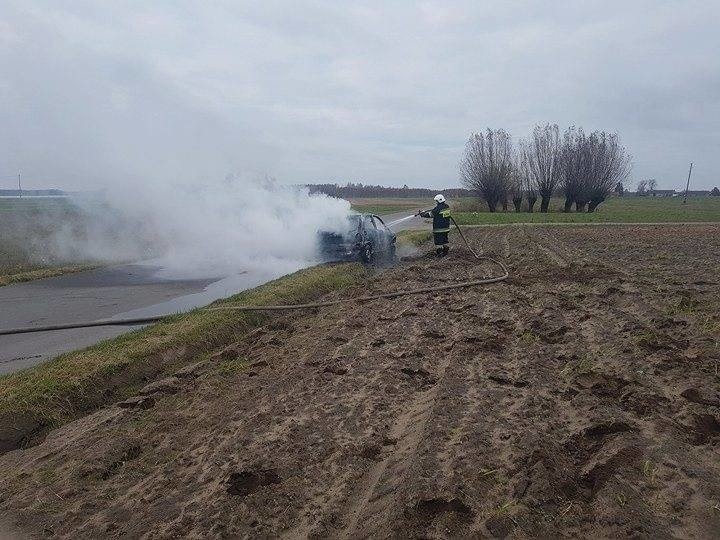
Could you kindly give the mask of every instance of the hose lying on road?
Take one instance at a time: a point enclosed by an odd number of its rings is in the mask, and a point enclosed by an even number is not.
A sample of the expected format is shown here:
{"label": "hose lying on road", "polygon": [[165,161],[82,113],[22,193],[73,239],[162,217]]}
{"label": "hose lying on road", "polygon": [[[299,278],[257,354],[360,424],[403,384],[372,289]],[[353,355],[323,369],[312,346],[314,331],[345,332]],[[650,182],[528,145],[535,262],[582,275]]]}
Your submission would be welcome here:
{"label": "hose lying on road", "polygon": [[61,330],[102,326],[129,326],[159,321],[172,315],[163,315],[151,317],[126,319],[104,319],[91,321],[41,326],[25,327],[10,329],[0,329],[0,335],[9,335],[38,332]]}
{"label": "hose lying on road", "polygon": [[[211,311],[237,310],[246,311],[277,311],[318,308],[354,302],[362,302],[435,292],[464,288],[489,284],[506,280],[509,276],[508,270],[503,263],[489,257],[480,255],[474,251],[457,223],[451,218],[462,238],[466,246],[476,259],[489,261],[502,269],[502,275],[495,277],[481,279],[446,285],[386,293],[369,296],[313,303],[281,305],[266,305],[262,306],[246,305],[221,306],[207,309]],[[172,315],[163,315],[141,318],[117,319],[104,319],[100,320],[43,326],[25,327],[0,330],[0,336],[29,333],[102,326],[128,326],[144,324],[160,321]]]}

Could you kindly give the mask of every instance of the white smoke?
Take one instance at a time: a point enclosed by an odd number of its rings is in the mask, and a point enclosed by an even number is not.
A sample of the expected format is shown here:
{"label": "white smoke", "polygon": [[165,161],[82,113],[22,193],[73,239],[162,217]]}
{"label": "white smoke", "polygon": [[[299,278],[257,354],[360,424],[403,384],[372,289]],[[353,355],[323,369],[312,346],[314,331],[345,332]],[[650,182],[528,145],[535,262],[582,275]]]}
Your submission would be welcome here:
{"label": "white smoke", "polygon": [[131,187],[111,187],[100,196],[75,198],[74,202],[80,210],[80,223],[58,223],[44,246],[44,252],[56,260],[75,261],[79,260],[114,261],[144,260],[162,268],[161,275],[173,278],[223,277],[245,271],[266,273],[277,276],[311,265],[318,261],[318,231],[343,231],[350,208],[349,202],[319,194],[310,194],[306,188],[283,185],[271,179],[253,179],[241,176],[230,176],[220,182],[178,186],[161,182]]}

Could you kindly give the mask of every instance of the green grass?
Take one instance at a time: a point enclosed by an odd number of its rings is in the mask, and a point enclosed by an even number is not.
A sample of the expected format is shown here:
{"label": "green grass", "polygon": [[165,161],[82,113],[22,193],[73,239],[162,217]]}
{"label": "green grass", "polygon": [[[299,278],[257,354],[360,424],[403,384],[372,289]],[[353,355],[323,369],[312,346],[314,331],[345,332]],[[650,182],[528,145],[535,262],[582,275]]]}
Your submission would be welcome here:
{"label": "green grass", "polygon": [[0,199],[0,286],[85,270],[98,266],[88,261],[55,260],[46,246],[47,241],[53,234],[58,223],[72,226],[82,222],[78,209],[67,198],[29,198],[14,198]]}
{"label": "green grass", "polygon": [[418,231],[414,230],[405,230],[397,233],[398,244],[405,244],[417,247],[418,246],[432,239],[432,230],[422,230]]}
{"label": "green grass", "polygon": [[556,198],[552,201],[549,213],[535,212],[531,214],[526,212],[517,213],[513,211],[491,213],[486,211],[463,211],[469,207],[469,201],[461,201],[453,215],[459,224],[471,225],[478,224],[543,223],[595,223],[612,222],[635,223],[690,222],[720,222],[720,197],[689,197],[687,204],[682,204],[682,198],[627,197],[621,198],[614,197],[599,206],[594,213],[565,213],[561,211],[562,200]]}
{"label": "green grass", "polygon": [[352,209],[358,212],[365,213],[370,213],[379,215],[390,214],[405,211],[412,213],[420,209],[426,209],[434,206],[432,199],[427,199],[409,198],[405,199],[401,198],[362,198],[351,200]]}
{"label": "green grass", "polygon": [[[109,402],[126,397],[137,385],[198,359],[221,346],[231,342],[268,318],[260,312],[197,309],[189,313],[172,317],[161,323],[102,342],[86,349],[69,353],[30,369],[0,377],[0,449],[17,436],[59,425]],[[235,303],[258,305],[306,302],[357,283],[367,274],[360,264],[322,265],[301,271],[217,302],[212,305],[231,305]],[[185,350],[174,357],[166,352]]]}

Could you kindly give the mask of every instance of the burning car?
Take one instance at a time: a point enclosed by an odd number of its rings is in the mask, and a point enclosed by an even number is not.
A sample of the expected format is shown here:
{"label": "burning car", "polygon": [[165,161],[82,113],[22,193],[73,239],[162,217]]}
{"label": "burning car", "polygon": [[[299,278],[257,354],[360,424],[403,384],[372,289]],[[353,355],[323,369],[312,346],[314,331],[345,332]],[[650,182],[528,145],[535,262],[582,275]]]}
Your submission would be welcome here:
{"label": "burning car", "polygon": [[379,216],[372,214],[353,214],[347,217],[347,228],[344,233],[323,231],[319,233],[319,245],[322,258],[327,261],[340,261],[359,260],[366,264],[381,260],[391,260],[395,258],[396,242],[396,234],[388,228]]}

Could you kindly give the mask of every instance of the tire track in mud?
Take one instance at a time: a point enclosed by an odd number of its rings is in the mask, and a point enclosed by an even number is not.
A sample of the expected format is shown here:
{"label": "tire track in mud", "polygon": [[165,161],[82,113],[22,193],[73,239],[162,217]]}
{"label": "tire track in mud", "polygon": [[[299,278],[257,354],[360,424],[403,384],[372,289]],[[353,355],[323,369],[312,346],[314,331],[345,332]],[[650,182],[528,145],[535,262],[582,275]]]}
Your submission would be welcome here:
{"label": "tire track in mud", "polygon": [[[324,535],[338,536],[362,525],[359,521],[362,508],[369,503],[372,489],[383,479],[382,472],[392,464],[395,472],[403,461],[398,456],[412,457],[412,441],[423,434],[416,431],[417,421],[423,417],[423,405],[428,404],[437,393],[437,379],[442,376],[442,364],[426,371],[418,350],[418,343],[427,342],[429,332],[419,316],[420,310],[435,310],[438,300],[420,300],[414,308],[403,299],[384,303],[389,314],[378,318],[381,329],[374,325],[365,326],[360,340],[365,346],[355,352],[355,361],[370,364],[364,386],[348,394],[346,389],[336,397],[349,409],[366,408],[363,420],[365,434],[358,442],[364,441],[359,453],[372,464],[361,468],[362,472],[336,475],[321,493],[311,498],[306,507],[314,508],[312,512],[301,515],[297,524],[283,532],[283,537],[290,538]],[[358,427],[356,419],[341,422],[335,427],[336,432],[357,432]],[[392,380],[399,371],[403,373],[399,388],[393,390],[394,398],[387,395],[382,380],[393,386]],[[432,355],[434,351],[431,345],[426,354]],[[389,419],[384,410],[394,413]],[[373,339],[373,335],[382,335],[382,339]],[[358,512],[344,509],[349,505]],[[355,525],[347,526],[348,520],[352,520]],[[394,335],[398,341],[389,338]]]}
{"label": "tire track in mud", "polygon": [[[580,342],[601,344],[612,341],[618,337],[619,327],[625,326],[627,331],[646,331],[651,329],[659,320],[667,316],[663,308],[647,301],[643,297],[643,284],[630,272],[606,261],[596,261],[575,247],[571,248],[553,236],[544,234],[538,235],[533,231],[527,236],[531,241],[531,247],[548,256],[547,260],[564,268],[570,257],[581,261],[581,269],[568,286],[561,285],[549,293],[560,299],[564,307],[574,311],[572,321],[564,321],[583,332],[577,338]],[[563,312],[556,312],[551,318],[562,319],[568,309]],[[607,285],[607,277],[615,277],[614,284]],[[624,325],[619,325],[618,320],[624,321]],[[589,352],[600,353],[600,349]]]}
{"label": "tire track in mud", "polygon": [[[562,355],[558,357],[560,364],[546,361],[552,359],[552,352],[568,347],[582,352],[587,346],[598,347],[608,339],[601,331],[612,327],[612,318],[593,320],[592,328],[587,327],[586,322],[591,319],[593,308],[586,302],[578,302],[571,311],[558,304],[533,302],[541,308],[534,314],[528,313],[520,317],[531,324],[525,329],[541,339],[538,353],[532,355],[518,338],[513,339],[504,352],[503,359],[513,367],[513,372],[499,375],[499,383],[511,389],[506,396],[500,396],[494,409],[496,427],[490,439],[495,449],[494,456],[505,456],[498,468],[510,476],[508,482],[513,486],[511,496],[522,502],[529,496],[530,500],[549,496],[551,484],[565,485],[560,493],[574,500],[575,493],[571,478],[573,474],[580,475],[583,470],[596,470],[598,455],[595,451],[580,455],[577,463],[557,463],[552,456],[557,450],[543,441],[561,441],[563,431],[568,442],[575,436],[582,442],[584,431],[596,429],[599,433],[606,428],[601,419],[594,417],[591,409],[583,410],[558,406],[558,396],[564,394],[562,376],[555,390],[544,385],[539,391],[529,392],[535,377],[549,381],[560,376],[563,363],[572,358]],[[551,236],[526,234],[525,249],[521,250],[530,260],[540,253],[549,265],[565,269],[572,265],[571,259],[578,260],[577,254],[562,246],[558,249]],[[478,514],[472,529],[495,537],[516,528],[531,536],[542,534],[527,517],[518,517],[512,520],[496,515]],[[584,270],[557,290],[549,289],[547,283],[531,288],[536,298],[563,294],[563,289],[573,290],[575,279],[582,287]],[[543,519],[554,520],[566,516],[557,504],[545,505]],[[544,416],[554,418],[555,422],[525,425],[524,417],[539,418]],[[616,379],[602,377],[593,383],[593,388],[612,385]],[[577,512],[586,507],[586,501],[581,500],[566,506]],[[523,457],[528,441],[534,441],[535,449]],[[569,477],[551,472],[569,466]],[[594,280],[592,264],[585,259],[581,266],[590,266],[588,276]],[[518,379],[518,373],[526,373],[529,380]],[[537,362],[537,355],[548,359],[542,363]],[[518,435],[525,427],[529,436]],[[632,452],[622,447],[615,452]]]}
{"label": "tire track in mud", "polygon": [[509,238],[511,232],[506,228],[501,228],[493,227],[485,234],[481,245],[484,247],[484,252],[499,258],[508,259],[511,253]]}
{"label": "tire track in mud", "polygon": [[[617,476],[605,477],[605,470],[611,462],[617,470],[638,467],[632,462],[644,459],[646,464],[661,461],[663,456],[681,451],[677,441],[685,438],[688,431],[697,440],[705,440],[702,429],[684,425],[671,417],[682,413],[688,408],[665,390],[675,387],[677,374],[663,373],[670,368],[664,363],[678,357],[689,342],[684,330],[685,324],[668,317],[666,299],[653,293],[647,282],[611,261],[595,261],[584,256],[582,265],[587,270],[577,276],[578,301],[574,303],[575,322],[571,323],[573,339],[583,347],[575,347],[575,353],[568,358],[568,390],[580,414],[574,419],[566,418],[566,425],[575,427],[575,434],[567,443],[582,444],[574,466],[594,481],[617,485],[614,489],[630,489],[628,481]],[[536,234],[536,247],[553,261],[558,251],[543,244],[550,238],[539,239]],[[636,512],[649,515],[651,503],[638,493]],[[597,269],[604,269],[617,280],[613,283],[594,274]],[[586,433],[605,433],[598,443],[586,442]],[[547,319],[561,319],[562,313],[543,313]],[[605,411],[600,415],[594,404],[605,401]],[[645,459],[638,456],[638,448],[644,448]],[[567,292],[564,287],[554,294],[561,296]],[[676,433],[674,437],[668,438],[668,431]],[[695,380],[697,386],[702,387],[702,381]]]}
{"label": "tire track in mud", "polygon": [[[493,467],[503,468],[510,457],[503,456],[504,448],[491,445],[497,433],[497,414],[504,418],[501,441],[507,440],[507,428],[521,416],[519,412],[532,390],[513,364],[523,345],[516,339],[505,347],[506,335],[516,330],[517,321],[502,298],[510,292],[504,287],[487,290],[466,292],[462,297],[463,305],[457,309],[458,314],[468,315],[471,309],[477,321],[477,326],[460,325],[443,349],[448,358],[440,365],[442,374],[431,391],[415,399],[397,419],[391,430],[392,438],[397,438],[401,456],[391,455],[373,467],[366,476],[362,488],[355,496],[350,522],[343,532],[345,537],[368,537],[378,533],[402,535],[415,531],[420,537],[450,534],[489,534],[483,523],[491,509],[483,503],[483,494],[464,478],[477,478],[478,470],[463,470],[467,463],[464,452],[457,453],[469,440],[485,441],[492,446],[491,451],[478,454],[478,447],[472,449],[475,460],[486,463],[487,467],[480,473],[480,484],[492,488]],[[506,259],[510,257],[510,232],[494,230],[483,242]],[[410,490],[403,489],[409,477],[420,478]]]}
{"label": "tire track in mud", "polygon": [[[503,488],[498,479],[514,468],[514,452],[509,443],[525,422],[522,410],[527,407],[527,400],[533,389],[521,365],[515,365],[523,345],[516,336],[518,321],[514,313],[503,306],[502,295],[496,293],[479,320],[479,329],[467,330],[464,341],[446,375],[448,383],[442,406],[432,424],[433,430],[423,442],[418,476],[423,479],[417,491],[422,496],[417,506],[435,501],[451,509],[424,520],[418,515],[413,516],[418,522],[408,518],[404,524],[407,530],[416,530],[418,537],[457,536],[494,536],[486,523],[492,518],[495,510],[489,500],[502,497]],[[471,465],[468,461],[468,455],[473,455]],[[512,288],[504,293],[513,294]]]}
{"label": "tire track in mud", "polygon": [[511,252],[509,238],[509,233],[507,229],[505,229],[500,237],[501,255],[503,258],[508,259],[510,258],[510,254]]}
{"label": "tire track in mud", "polygon": [[537,227],[521,227],[521,229],[537,250],[551,263],[562,268],[566,268],[570,266],[571,262],[566,255],[549,240],[544,231],[539,231]]}
{"label": "tire track in mud", "polygon": [[446,371],[451,362],[451,356],[443,355],[433,374],[434,382],[429,389],[419,390],[403,408],[391,427],[385,440],[391,444],[393,448],[389,454],[370,467],[361,480],[358,487],[349,498],[349,506],[346,516],[347,525],[338,533],[341,538],[371,537],[377,530],[389,526],[392,512],[401,506],[399,499],[402,484],[417,456],[417,450],[425,434],[427,423],[430,419],[443,383]]}

